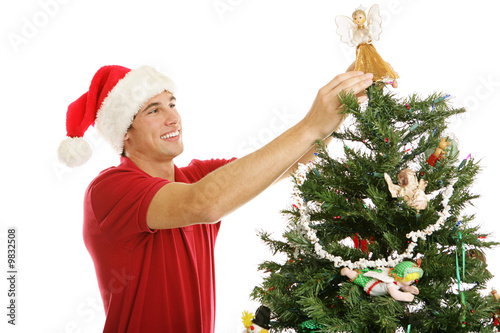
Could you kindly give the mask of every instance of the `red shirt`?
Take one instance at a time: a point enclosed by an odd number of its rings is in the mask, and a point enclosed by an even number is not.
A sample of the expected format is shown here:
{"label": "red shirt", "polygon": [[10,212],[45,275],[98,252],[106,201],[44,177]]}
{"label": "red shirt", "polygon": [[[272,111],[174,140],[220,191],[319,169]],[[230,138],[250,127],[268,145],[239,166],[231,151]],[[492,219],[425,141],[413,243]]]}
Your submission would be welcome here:
{"label": "red shirt", "polygon": [[[166,332],[205,333],[214,331],[215,317],[215,292],[214,247],[220,224],[200,224],[176,229],[152,230],[147,226],[146,216],[149,205],[156,192],[169,181],[162,178],[152,177],[141,170],[129,158],[121,157],[121,165],[104,170],[92,182],[87,189],[84,202],[84,220],[83,235],[86,246],[93,260],[106,315],[104,331],[116,333],[125,332]],[[230,160],[206,160],[208,161],[193,160],[186,168],[175,168],[175,182],[194,183]]]}

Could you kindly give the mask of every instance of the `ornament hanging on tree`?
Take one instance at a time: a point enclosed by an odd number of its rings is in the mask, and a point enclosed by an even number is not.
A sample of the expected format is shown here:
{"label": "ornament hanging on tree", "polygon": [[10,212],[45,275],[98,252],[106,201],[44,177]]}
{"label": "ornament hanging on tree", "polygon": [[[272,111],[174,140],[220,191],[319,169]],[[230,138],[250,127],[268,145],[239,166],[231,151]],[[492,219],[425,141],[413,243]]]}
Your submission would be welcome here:
{"label": "ornament hanging on tree", "polygon": [[360,249],[365,253],[369,253],[368,245],[372,242],[373,242],[373,237],[370,238],[370,240],[360,238],[359,234],[357,232],[356,235],[353,237],[351,237],[354,243],[354,247],[358,249]]}
{"label": "ornament hanging on tree", "polygon": [[441,138],[439,145],[436,149],[434,153],[430,155],[429,159],[427,161],[428,164],[434,167],[436,162],[440,159],[443,158],[446,153],[444,150],[451,144],[447,139],[443,138]]}
{"label": "ornament hanging on tree", "polygon": [[242,315],[242,320],[245,330],[241,333],[268,333],[268,329],[270,328],[270,309],[265,306],[261,306],[256,310],[255,316],[251,313],[244,311]]}
{"label": "ornament hanging on tree", "polygon": [[379,296],[388,294],[396,300],[399,301],[411,302],[419,292],[418,288],[411,284],[416,280],[422,277],[423,273],[422,269],[418,267],[414,262],[404,261],[392,268],[352,270],[346,267],[341,270],[341,275],[346,276],[354,283],[362,287],[367,294],[371,296]]}
{"label": "ornament hanging on tree", "polygon": [[340,15],[336,17],[337,33],[341,37],[341,41],[352,47],[356,47],[356,60],[354,70],[374,74],[373,81],[379,81],[388,82],[393,81],[399,77],[386,62],[382,58],[378,53],[372,43],[373,40],[378,40],[382,30],[381,26],[382,20],[379,11],[378,5],[373,5],[370,9],[367,16],[363,7],[358,7],[352,14],[352,19],[346,16]]}
{"label": "ornament hanging on tree", "polygon": [[384,177],[388,185],[391,194],[393,198],[402,197],[406,201],[408,205],[414,208],[418,211],[425,209],[427,207],[428,199],[424,192],[428,182],[421,179],[418,182],[416,174],[412,169],[406,168],[399,173],[398,178],[399,185],[395,185],[388,174],[384,172]]}
{"label": "ornament hanging on tree", "polygon": [[492,288],[492,289],[491,293],[496,302],[498,302],[499,305],[497,311],[493,314],[494,320],[494,324],[495,326],[500,328],[499,319],[500,321],[500,296],[497,291],[496,289]]}

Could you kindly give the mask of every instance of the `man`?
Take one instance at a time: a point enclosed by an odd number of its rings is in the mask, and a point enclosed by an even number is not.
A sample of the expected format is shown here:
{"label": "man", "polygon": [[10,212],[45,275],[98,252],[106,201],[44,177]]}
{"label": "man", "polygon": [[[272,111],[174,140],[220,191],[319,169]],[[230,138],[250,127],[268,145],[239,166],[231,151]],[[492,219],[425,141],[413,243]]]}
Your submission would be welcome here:
{"label": "man", "polygon": [[320,90],[310,110],[302,120],[264,147],[240,159],[224,160],[192,161],[187,167],[178,168],[173,161],[183,150],[181,115],[175,105],[175,85],[169,78],[146,66],[132,70],[119,66],[105,66],[95,74],[88,92],[69,106],[67,117],[68,138],[59,147],[59,157],[69,165],[78,166],[90,158],[90,148],[82,138],[87,128],[95,123],[98,132],[122,155],[120,165],[103,171],[87,188],[84,205],[84,238],[86,246],[93,259],[106,314],[105,332],[213,332],[215,320],[215,284],[213,252],[221,218],[252,199],[273,183],[287,176],[299,162],[308,162],[312,157],[314,143],[329,136],[342,122],[338,94],[342,91],[352,91],[361,103],[366,100],[365,89],[372,84],[372,75],[359,72],[349,72],[339,75]]}

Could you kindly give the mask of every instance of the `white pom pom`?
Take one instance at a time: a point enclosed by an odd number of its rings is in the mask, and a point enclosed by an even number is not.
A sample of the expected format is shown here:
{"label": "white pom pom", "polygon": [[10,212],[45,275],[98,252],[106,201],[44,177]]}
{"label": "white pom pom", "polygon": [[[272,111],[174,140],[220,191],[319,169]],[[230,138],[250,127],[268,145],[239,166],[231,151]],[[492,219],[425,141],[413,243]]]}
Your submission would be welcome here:
{"label": "white pom pom", "polygon": [[70,167],[76,167],[81,165],[87,162],[90,158],[92,154],[92,149],[88,142],[83,139],[84,138],[76,137],[74,138],[68,138],[62,141],[58,149],[58,156],[60,161],[64,163]]}

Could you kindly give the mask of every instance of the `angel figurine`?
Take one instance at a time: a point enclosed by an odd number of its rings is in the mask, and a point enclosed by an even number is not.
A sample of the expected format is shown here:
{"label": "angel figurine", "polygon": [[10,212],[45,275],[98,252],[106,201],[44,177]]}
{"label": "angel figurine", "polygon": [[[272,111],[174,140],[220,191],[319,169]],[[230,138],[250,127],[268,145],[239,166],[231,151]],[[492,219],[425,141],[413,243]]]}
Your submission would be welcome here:
{"label": "angel figurine", "polygon": [[425,209],[427,207],[428,199],[424,191],[429,181],[420,180],[420,183],[417,179],[416,173],[411,169],[407,168],[398,173],[398,179],[399,185],[393,184],[391,177],[386,173],[384,173],[384,177],[388,185],[389,190],[393,198],[399,197],[403,197],[407,204],[416,209],[417,211]]}
{"label": "angel figurine", "polygon": [[361,71],[365,73],[373,73],[373,82],[381,81],[386,82],[393,81],[399,77],[386,62],[382,58],[378,53],[372,43],[373,40],[378,40],[382,30],[381,25],[382,21],[379,12],[379,7],[375,4],[370,9],[367,17],[364,10],[361,6],[354,11],[352,15],[352,19],[346,16],[340,15],[336,17],[337,33],[341,37],[341,41],[346,43],[352,47],[357,46],[356,53],[355,71]]}
{"label": "angel figurine", "polygon": [[396,300],[401,301],[409,302],[413,301],[415,295],[419,294],[419,289],[411,284],[416,280],[422,277],[424,271],[414,263],[409,261],[404,261],[397,264],[394,268],[391,268],[352,270],[346,267],[342,268],[341,275],[346,276],[354,283],[363,287],[364,291],[370,296],[379,296],[388,294]]}

